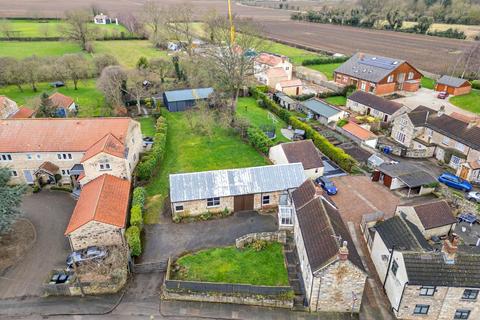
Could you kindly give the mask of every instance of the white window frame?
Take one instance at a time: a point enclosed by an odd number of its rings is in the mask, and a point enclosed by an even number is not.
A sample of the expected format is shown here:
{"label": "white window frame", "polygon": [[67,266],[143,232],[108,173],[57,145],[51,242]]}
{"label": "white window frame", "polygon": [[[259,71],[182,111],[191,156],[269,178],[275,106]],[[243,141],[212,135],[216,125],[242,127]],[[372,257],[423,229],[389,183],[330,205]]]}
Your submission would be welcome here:
{"label": "white window frame", "polygon": [[450,141],[450,140],[451,139],[446,136],[444,136],[442,140],[442,144],[447,145],[449,145]]}
{"label": "white window frame", "polygon": [[366,83],[367,82],[363,81],[361,83],[361,89],[362,91],[366,91]]}
{"label": "white window frame", "polygon": [[395,137],[395,140],[400,141],[398,142],[404,143],[406,138],[406,136],[403,132],[397,131],[397,133]]}
{"label": "white window frame", "polygon": [[428,137],[432,137],[433,135],[433,130],[429,128],[427,128],[426,131]]}
{"label": "white window frame", "polygon": [[455,312],[453,320],[454,319],[469,319],[471,312],[471,310],[465,309],[456,309]]}
{"label": "white window frame", "polygon": [[389,75],[387,79],[387,83],[391,83],[394,82],[394,75],[390,74],[392,75]]}
{"label": "white window frame", "polygon": [[262,205],[269,205],[271,201],[271,199],[270,195],[262,195]]}
{"label": "white window frame", "polygon": [[37,160],[41,160],[42,158],[41,154],[37,153],[35,156],[35,157]]}
{"label": "white window frame", "polygon": [[[177,212],[183,212],[184,210],[184,205],[182,204],[175,204],[174,207],[174,211]],[[181,209],[179,208],[180,206],[181,208]]]}
{"label": "white window frame", "polygon": [[413,79],[415,74],[413,73],[415,72],[410,71],[408,74],[407,78],[408,80],[412,80]]}
{"label": "white window frame", "polygon": [[26,154],[27,160],[33,160],[33,155],[31,154]]}
{"label": "white window frame", "polygon": [[13,161],[11,154],[5,153],[1,154],[0,155],[0,162],[8,162]]}
{"label": "white window frame", "polygon": [[12,169],[11,171],[10,169],[11,176],[14,177],[18,177],[18,172],[17,171]]}
{"label": "white window frame", "polygon": [[279,221],[281,226],[292,226],[293,224],[293,209],[289,210],[279,210],[280,217],[280,221]]}
{"label": "white window frame", "polygon": [[112,169],[111,165],[109,164],[111,163],[105,162],[103,163],[99,163],[99,171],[111,171]]}
{"label": "white window frame", "polygon": [[464,152],[465,148],[465,145],[459,142],[456,142],[455,147],[458,150],[462,152]]}
{"label": "white window frame", "polygon": [[63,176],[70,176],[70,170],[68,169],[61,169],[62,175]]}
{"label": "white window frame", "polygon": [[[206,199],[207,203],[207,208],[212,208],[221,206],[220,205],[220,197],[211,197],[213,198],[208,198]],[[209,205],[209,203],[210,202],[213,204]]]}

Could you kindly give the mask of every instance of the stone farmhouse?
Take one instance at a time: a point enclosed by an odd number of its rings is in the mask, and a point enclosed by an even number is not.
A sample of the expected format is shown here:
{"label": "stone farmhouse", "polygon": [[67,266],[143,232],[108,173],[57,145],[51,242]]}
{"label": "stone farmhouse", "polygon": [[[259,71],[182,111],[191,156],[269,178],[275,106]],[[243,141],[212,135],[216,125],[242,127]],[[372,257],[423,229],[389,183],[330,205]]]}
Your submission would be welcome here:
{"label": "stone farmhouse", "polygon": [[480,128],[475,120],[468,122],[463,121],[445,114],[441,111],[437,112],[424,106],[419,106],[411,112],[400,116],[394,120],[391,137],[400,144],[408,149],[418,150],[423,151],[424,157],[436,156],[435,158],[446,163],[451,167],[457,170],[457,174],[463,178],[473,181],[480,181]]}
{"label": "stone farmhouse", "polygon": [[401,104],[375,95],[373,94],[361,91],[357,91],[350,95],[347,99],[346,107],[351,110],[357,113],[364,115],[369,115],[378,119],[383,122],[390,123],[395,118],[401,114],[405,113],[409,110]]}
{"label": "stone farmhouse", "polygon": [[269,159],[275,164],[302,163],[305,174],[308,178],[314,179],[323,175],[324,170],[324,166],[321,153],[319,151],[311,140],[301,140],[303,141],[298,141],[279,144],[270,148],[269,153]]}
{"label": "stone farmhouse", "polygon": [[298,163],[293,164],[277,165],[236,169],[219,170],[190,173],[170,174],[170,195],[172,216],[194,216],[209,212],[213,213],[225,211],[232,212],[254,210],[270,210],[277,209],[282,202],[287,203],[288,192],[300,186],[306,179],[302,165]]}
{"label": "stone farmhouse", "polygon": [[272,88],[276,88],[277,84],[283,81],[287,81],[292,80],[293,68],[292,64],[287,57],[274,54],[262,52],[254,60],[254,76],[256,80]]}
{"label": "stone farmhouse", "polygon": [[19,108],[16,102],[12,100],[5,96],[0,96],[0,119],[4,119],[31,118],[34,113],[34,111],[28,108],[22,107]]}
{"label": "stone farmhouse", "polygon": [[366,230],[365,234],[372,259],[378,274],[382,282],[393,311],[398,319],[478,319],[480,315],[480,303],[477,296],[480,291],[480,267],[480,255],[477,248],[459,244],[459,239],[455,234],[451,234],[443,243],[442,247],[435,249],[426,241],[421,232],[414,223],[410,222],[408,218],[397,215]]}
{"label": "stone farmhouse", "polygon": [[354,55],[334,71],[334,82],[347,86],[351,85],[354,86],[359,90],[381,96],[391,94],[398,91],[403,91],[414,92],[419,89],[422,73],[420,72],[407,62],[402,60],[368,54],[359,52]]}
{"label": "stone farmhouse", "polygon": [[318,191],[311,180],[307,180],[297,189],[292,192],[292,197],[295,208],[294,231],[294,239],[299,259],[308,307],[312,311],[349,312],[359,313],[367,275],[349,232],[333,202]]}

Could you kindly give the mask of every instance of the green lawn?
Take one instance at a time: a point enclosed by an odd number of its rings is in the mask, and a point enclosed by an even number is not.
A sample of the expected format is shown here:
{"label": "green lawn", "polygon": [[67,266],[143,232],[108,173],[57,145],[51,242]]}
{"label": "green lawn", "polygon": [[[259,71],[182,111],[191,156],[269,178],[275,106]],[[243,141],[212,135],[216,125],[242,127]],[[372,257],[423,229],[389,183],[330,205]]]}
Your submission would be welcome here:
{"label": "green lawn", "polygon": [[289,284],[287,271],[285,265],[282,245],[278,243],[269,243],[262,251],[256,251],[250,247],[240,250],[233,246],[232,247],[216,248],[201,251],[181,257],[177,260],[177,264],[181,267],[179,272],[174,274],[174,279],[211,282],[234,283],[273,286],[285,286]]}
{"label": "green lawn", "polygon": [[324,64],[312,65],[308,65],[307,67],[321,72],[327,76],[328,80],[333,80],[333,73],[335,69],[339,67],[343,63],[331,63],[329,64]]}
{"label": "green lawn", "polygon": [[146,187],[148,197],[146,214],[145,219],[146,223],[157,223],[159,214],[163,207],[163,201],[168,193],[169,182],[168,177],[170,173],[190,172],[267,165],[269,161],[258,153],[254,148],[242,141],[240,137],[232,131],[219,127],[215,127],[211,138],[198,133],[195,129],[191,129],[186,119],[189,114],[182,112],[171,113],[164,111],[168,124],[167,142],[164,160],[158,173],[154,176]]}
{"label": "green lawn", "polygon": [[474,113],[480,114],[480,90],[473,90],[470,94],[458,96],[453,97],[449,99],[450,102],[456,106]]}
{"label": "green lawn", "polygon": [[143,56],[149,59],[159,57],[167,57],[166,51],[161,51],[153,48],[151,43],[147,40],[129,40],[127,41],[96,41],[94,45],[95,50],[95,54],[105,53],[109,53],[116,57],[121,64],[128,67],[134,67],[139,58]]}
{"label": "green lawn", "polygon": [[347,98],[344,96],[334,96],[326,98],[324,100],[329,103],[335,106],[345,106]]}
{"label": "green lawn", "polygon": [[23,85],[23,93],[15,86],[0,87],[0,95],[4,95],[17,102],[18,105],[23,105],[28,107],[32,107],[33,99],[39,96],[44,92],[50,94],[57,91],[70,97],[73,98],[77,105],[79,105],[79,117],[101,116],[104,111],[101,106],[104,106],[104,98],[101,92],[96,89],[95,80],[91,79],[92,80],[81,81],[78,85],[78,90],[74,90],[73,84],[67,83],[68,87],[66,87],[55,89],[51,88],[48,83],[39,83],[37,86],[39,91],[35,92],[27,85]]}
{"label": "green lawn", "polygon": [[287,126],[285,122],[272,113],[270,113],[277,121],[274,123],[272,119],[268,117],[269,111],[266,109],[259,107],[255,99],[250,97],[243,97],[239,99],[237,107],[237,114],[242,117],[247,119],[251,124],[260,128],[265,125],[270,125],[274,124],[277,130],[275,130],[277,138],[274,141],[275,143],[286,142],[290,141],[281,134],[281,128],[286,128]]}
{"label": "green lawn", "polygon": [[264,51],[275,53],[281,55],[287,56],[293,64],[297,65],[301,65],[302,61],[308,59],[318,58],[321,54],[306,50],[293,47],[279,43],[268,40],[265,41],[262,48],[259,48],[259,50]]}
{"label": "green lawn", "polygon": [[435,80],[432,79],[427,77],[422,77],[421,82],[421,87],[433,90],[435,85]]}
{"label": "green lawn", "polygon": [[148,117],[143,117],[135,119],[139,122],[140,122],[142,134],[145,136],[153,137],[155,134],[155,119],[152,117],[150,117],[146,116]]}
{"label": "green lawn", "polygon": [[0,41],[0,56],[8,56],[20,59],[34,55],[34,54],[41,57],[50,56],[60,56],[64,54],[80,52],[80,48],[77,44],[69,42],[57,41],[36,41],[32,42],[20,41]]}

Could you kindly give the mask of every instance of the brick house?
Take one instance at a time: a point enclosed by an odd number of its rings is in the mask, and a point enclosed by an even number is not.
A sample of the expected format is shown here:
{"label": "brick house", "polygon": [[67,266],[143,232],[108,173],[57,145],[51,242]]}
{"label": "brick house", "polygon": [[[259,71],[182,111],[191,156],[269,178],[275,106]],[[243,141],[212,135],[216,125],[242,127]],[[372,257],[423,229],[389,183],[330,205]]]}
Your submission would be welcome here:
{"label": "brick house", "polygon": [[467,80],[455,77],[443,75],[437,81],[435,85],[435,91],[441,91],[446,92],[451,95],[462,95],[470,93],[472,89],[471,83]]}
{"label": "brick house", "polygon": [[70,244],[72,251],[83,249],[92,246],[112,246],[124,244],[124,234],[128,209],[130,193],[130,181],[107,174],[103,174],[84,185],[81,193],[65,232]]}
{"label": "brick house", "polygon": [[292,192],[292,197],[295,208],[294,231],[294,239],[300,263],[306,298],[310,311],[339,312],[353,312],[358,313],[360,309],[367,275],[347,228],[343,222],[338,210],[332,202],[318,192],[311,180],[307,180],[299,188]]}
{"label": "brick house", "polygon": [[401,104],[375,95],[373,94],[361,91],[357,91],[350,95],[347,99],[346,107],[351,110],[357,113],[364,115],[368,115],[376,118],[383,122],[390,123],[393,119],[402,114],[407,112],[407,108]]}
{"label": "brick house", "polygon": [[276,88],[276,87],[279,82],[292,80],[293,68],[292,64],[287,57],[274,54],[270,53],[263,52],[258,55],[254,60],[254,76],[256,80],[272,88]]}
{"label": "brick house", "polygon": [[477,251],[467,246],[458,244],[458,239],[454,234],[444,241],[442,247],[435,250],[423,237],[419,229],[407,219],[400,216],[395,216],[370,228],[365,233],[371,257],[378,275],[381,280],[395,316],[400,319],[478,319],[480,315],[480,303],[477,298],[480,291],[479,271],[480,255]]}
{"label": "brick house", "polygon": [[171,174],[169,178],[170,182],[170,195],[172,216],[194,216],[203,214],[208,212],[212,213],[226,211],[231,212],[257,210],[270,210],[277,209],[281,201],[288,196],[288,192],[298,187],[306,179],[302,165],[298,163],[293,164],[277,165],[236,169],[219,170],[191,173]]}
{"label": "brick house", "polygon": [[422,150],[428,151],[426,154],[435,156],[436,159],[445,162],[451,167],[457,170],[457,174],[463,178],[473,181],[480,181],[480,172],[477,164],[480,159],[480,129],[476,121],[466,122],[447,115],[440,111],[438,112],[423,106],[420,106],[409,113],[400,116],[394,120],[391,137],[399,143],[409,149]]}
{"label": "brick house", "polygon": [[311,140],[304,140],[302,141],[298,141],[279,144],[270,148],[269,153],[269,159],[275,164],[302,163],[305,174],[308,177],[314,179],[323,175],[324,170],[324,166],[321,153],[319,151]]}
{"label": "brick house", "polygon": [[344,85],[353,85],[359,90],[381,96],[391,94],[398,91],[416,92],[419,88],[422,75],[419,71],[406,61],[402,60],[372,55],[364,53],[357,53],[340,66],[334,72],[334,82]]}

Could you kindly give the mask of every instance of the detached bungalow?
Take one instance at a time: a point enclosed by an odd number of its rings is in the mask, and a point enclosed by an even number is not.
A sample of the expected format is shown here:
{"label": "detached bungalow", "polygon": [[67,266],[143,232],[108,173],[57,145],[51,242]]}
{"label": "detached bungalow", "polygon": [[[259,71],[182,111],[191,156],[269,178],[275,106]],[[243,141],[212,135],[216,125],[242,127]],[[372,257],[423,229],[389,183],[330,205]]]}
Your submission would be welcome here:
{"label": "detached bungalow", "polygon": [[220,212],[226,210],[231,212],[268,209],[274,209],[278,207],[281,195],[288,196],[288,192],[300,186],[306,179],[301,163],[244,168],[177,174],[170,174],[170,197],[173,216],[191,216],[200,215],[207,212]]}
{"label": "detached bungalow", "polygon": [[472,88],[471,83],[467,80],[455,77],[443,75],[436,83],[435,87],[435,91],[444,91],[451,95],[462,95],[470,93]]}
{"label": "detached bungalow", "polygon": [[346,104],[347,108],[355,112],[359,113],[363,115],[369,115],[379,119],[384,122],[390,122],[399,115],[407,112],[407,110],[402,104],[365,92],[361,91],[357,91],[349,96]]}
{"label": "detached bungalow", "polygon": [[318,99],[313,98],[303,102],[299,107],[303,112],[311,114],[316,120],[325,125],[332,123],[336,123],[339,119],[345,118],[346,114],[345,112]]}
{"label": "detached bungalow", "polygon": [[[181,90],[167,91],[163,93],[163,103],[171,113],[172,112],[184,111],[191,108],[195,106],[198,101],[203,101],[208,99],[213,92],[213,88],[201,88],[197,89],[187,89]],[[152,97],[155,101],[159,99],[159,96]]]}
{"label": "detached bungalow", "polygon": [[410,221],[415,224],[426,239],[429,239],[433,236],[441,237],[446,235],[455,228],[456,222],[456,218],[453,216],[451,208],[445,200],[437,201],[415,205],[397,206],[395,214],[405,217]]}
{"label": "detached bungalow", "polygon": [[269,149],[269,159],[275,164],[302,163],[304,170],[306,176],[313,179],[322,176],[324,171],[324,166],[321,153],[319,151],[311,140],[302,140],[304,141],[299,141],[279,144]]}

